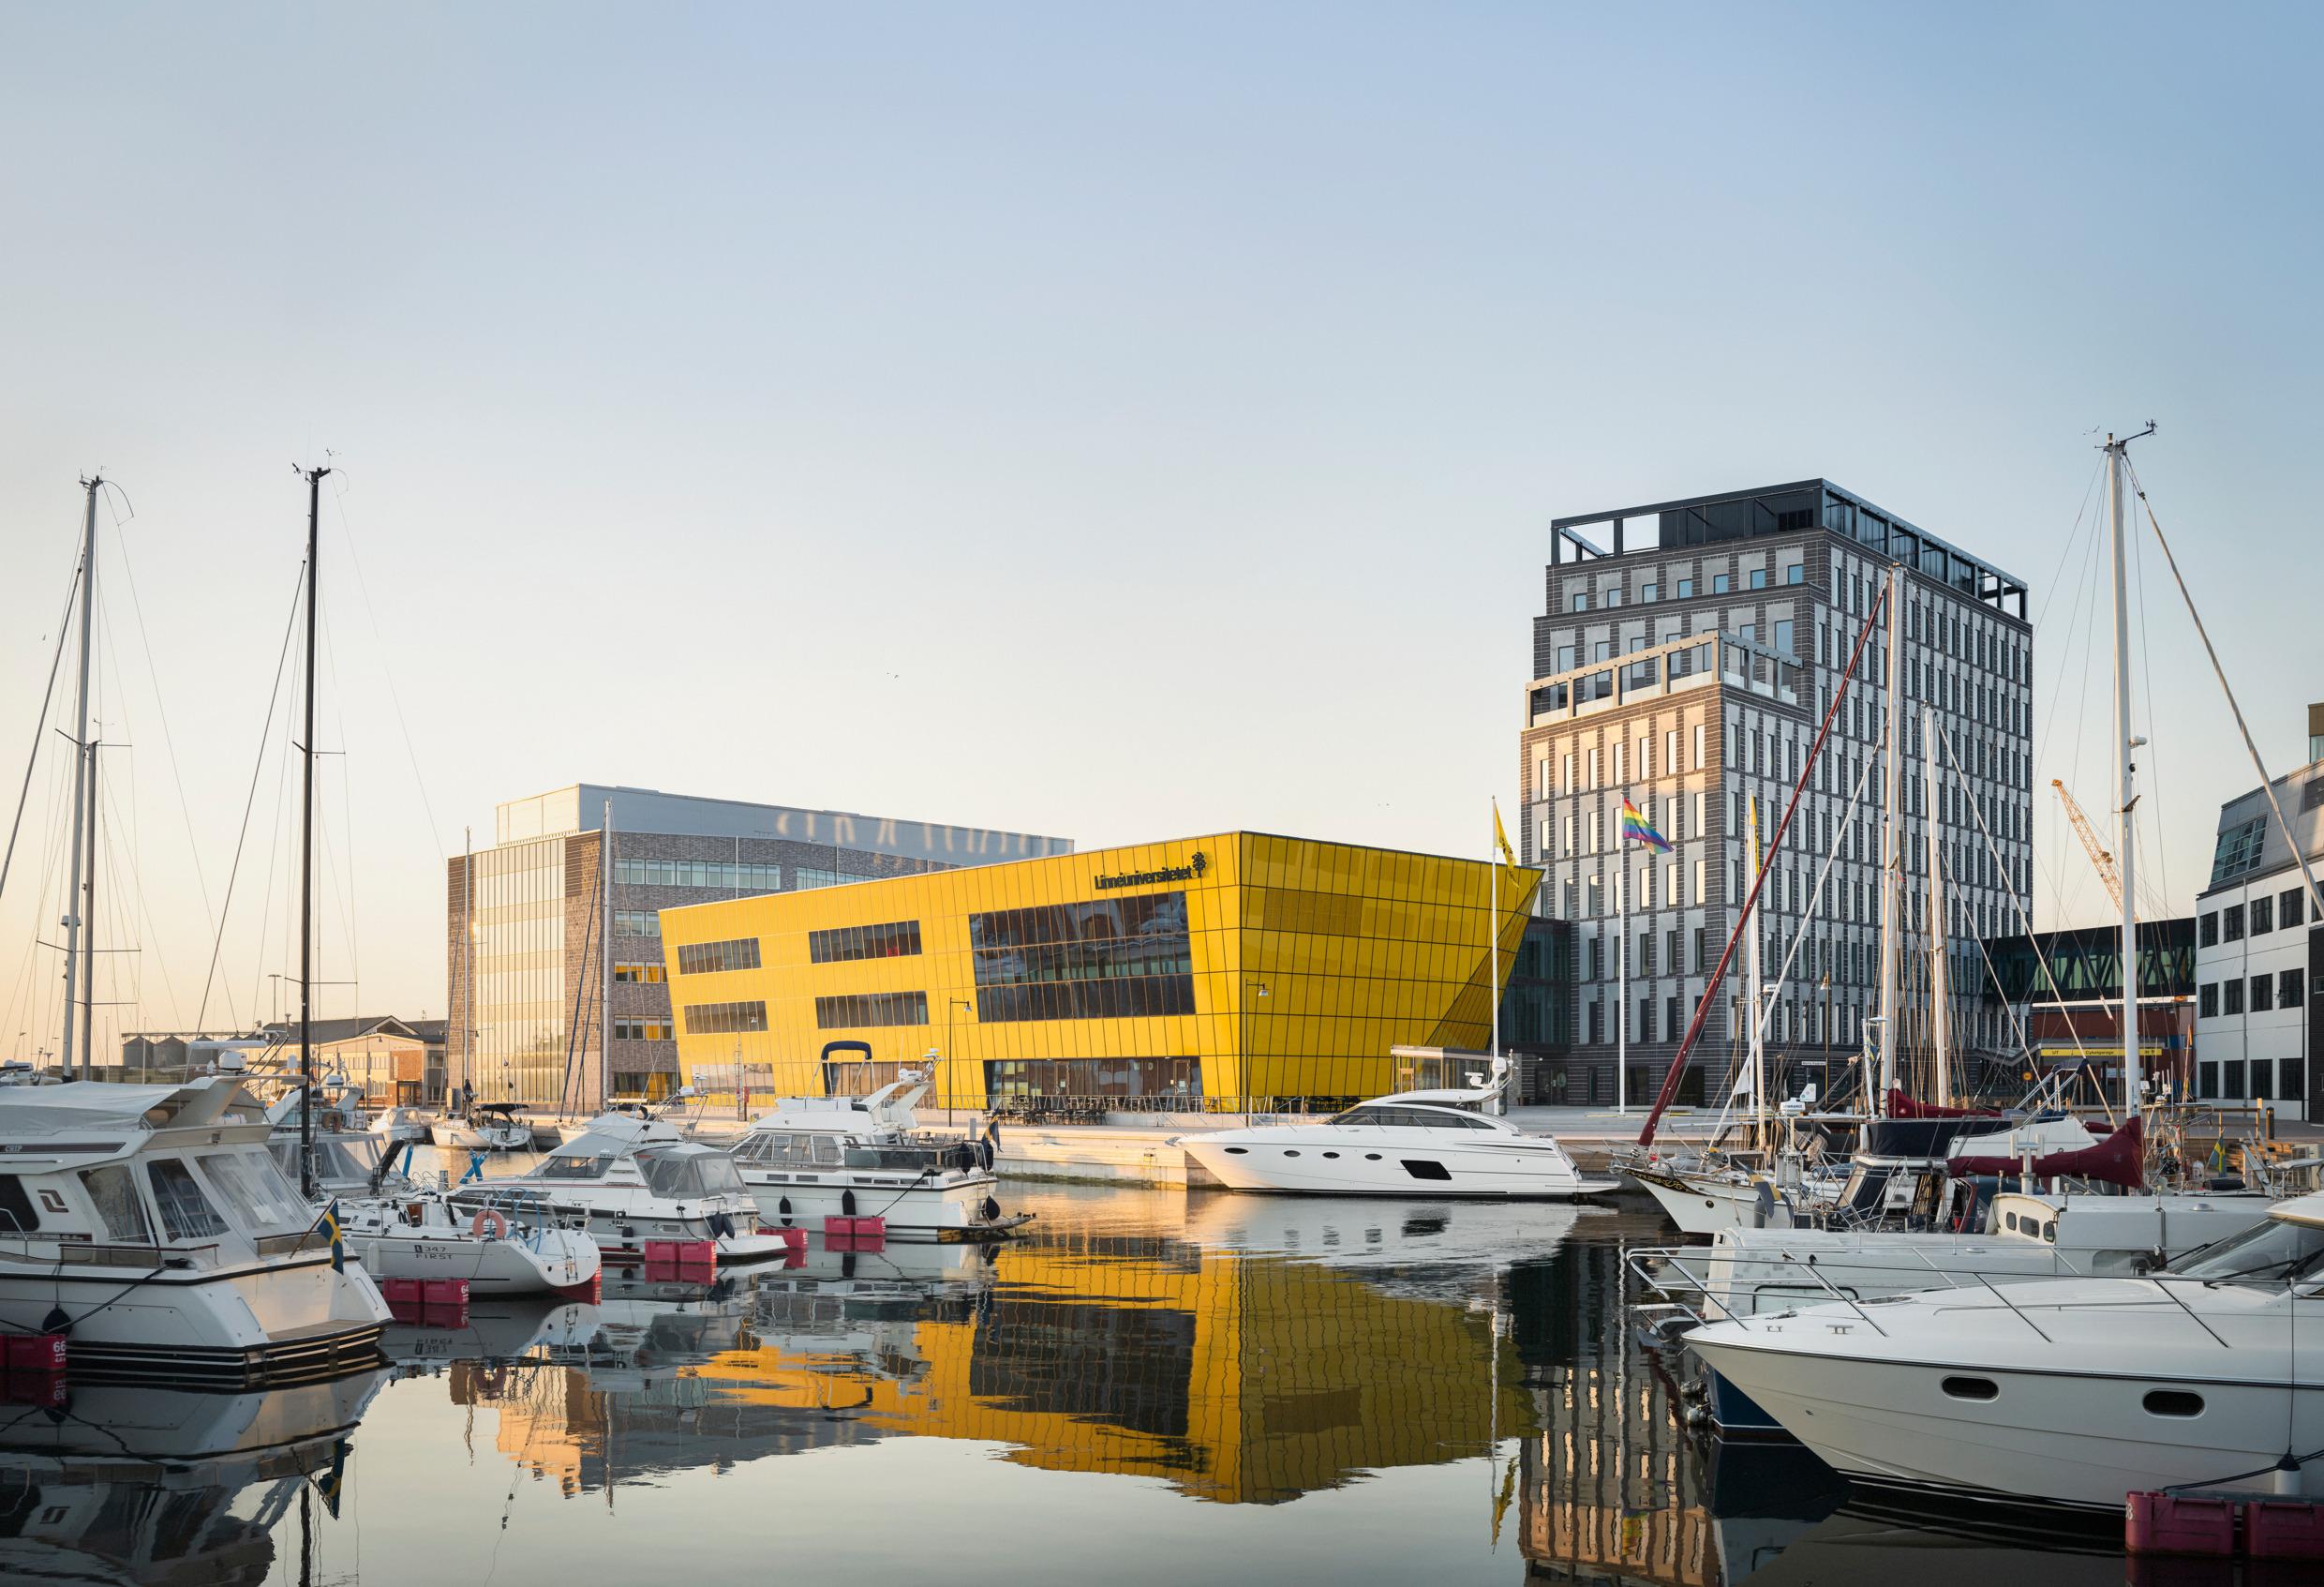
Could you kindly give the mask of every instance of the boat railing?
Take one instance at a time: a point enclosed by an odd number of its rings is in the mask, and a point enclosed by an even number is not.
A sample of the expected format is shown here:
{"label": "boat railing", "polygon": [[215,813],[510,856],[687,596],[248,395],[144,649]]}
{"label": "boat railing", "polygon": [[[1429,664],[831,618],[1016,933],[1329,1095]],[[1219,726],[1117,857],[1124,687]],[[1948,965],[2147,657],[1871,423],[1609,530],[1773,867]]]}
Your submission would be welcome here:
{"label": "boat railing", "polygon": [[60,1266],[98,1266],[156,1270],[169,1266],[218,1266],[221,1248],[216,1242],[183,1246],[131,1242],[87,1242],[76,1240],[51,1240],[0,1234],[0,1254],[23,1262],[52,1263]]}

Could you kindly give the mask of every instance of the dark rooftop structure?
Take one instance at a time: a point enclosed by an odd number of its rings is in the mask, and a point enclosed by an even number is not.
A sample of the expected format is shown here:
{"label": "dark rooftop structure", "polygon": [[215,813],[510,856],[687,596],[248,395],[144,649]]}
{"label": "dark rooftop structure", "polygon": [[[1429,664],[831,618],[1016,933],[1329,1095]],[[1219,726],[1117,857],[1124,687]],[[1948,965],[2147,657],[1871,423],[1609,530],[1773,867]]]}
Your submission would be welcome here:
{"label": "dark rooftop structure", "polygon": [[[2025,582],[1823,478],[1721,493],[1552,519],[1552,564],[1823,529],[2003,611],[2014,598],[2016,617],[2027,618]],[[1602,531],[1597,538],[1582,532],[1592,528]]]}

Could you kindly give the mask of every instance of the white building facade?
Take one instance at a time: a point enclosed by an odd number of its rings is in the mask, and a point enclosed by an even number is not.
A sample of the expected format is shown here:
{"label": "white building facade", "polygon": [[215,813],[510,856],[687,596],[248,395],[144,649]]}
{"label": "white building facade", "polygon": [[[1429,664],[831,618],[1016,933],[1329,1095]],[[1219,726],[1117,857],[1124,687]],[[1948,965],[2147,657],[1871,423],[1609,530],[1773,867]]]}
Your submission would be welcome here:
{"label": "white building facade", "polygon": [[[2324,1116],[2324,1083],[2313,1059],[2324,1039],[2324,1004],[2317,985],[2324,967],[2324,929],[2292,851],[2263,791],[2256,789],[2222,807],[2212,875],[2197,903],[2197,1093],[2207,1100],[2269,1102],[2287,1117]],[[2324,744],[2311,739],[2311,762],[2273,783],[2273,792],[2311,867],[2324,873]],[[2312,733],[2324,708],[2311,707]]]}

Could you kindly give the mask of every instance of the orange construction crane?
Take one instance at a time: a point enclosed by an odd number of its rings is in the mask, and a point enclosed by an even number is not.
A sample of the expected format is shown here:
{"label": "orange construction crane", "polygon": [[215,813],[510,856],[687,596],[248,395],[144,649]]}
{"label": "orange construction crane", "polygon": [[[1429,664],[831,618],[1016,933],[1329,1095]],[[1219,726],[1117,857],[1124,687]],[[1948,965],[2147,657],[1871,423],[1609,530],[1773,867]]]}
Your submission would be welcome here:
{"label": "orange construction crane", "polygon": [[2117,909],[2122,906],[2122,890],[2119,868],[2113,856],[2101,843],[2096,832],[2077,802],[2061,780],[2053,779],[2052,785],[2073,827]]}

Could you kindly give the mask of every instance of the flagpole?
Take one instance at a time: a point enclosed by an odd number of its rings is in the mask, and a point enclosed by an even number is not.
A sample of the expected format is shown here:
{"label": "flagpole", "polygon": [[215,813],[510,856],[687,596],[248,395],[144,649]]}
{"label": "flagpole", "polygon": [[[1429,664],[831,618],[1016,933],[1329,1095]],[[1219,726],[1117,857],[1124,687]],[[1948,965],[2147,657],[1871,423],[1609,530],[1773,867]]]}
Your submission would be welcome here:
{"label": "flagpole", "polygon": [[[1490,866],[1488,928],[1488,960],[1491,1009],[1490,1045],[1492,1080],[1497,1087],[1502,1083],[1498,1023],[1497,936],[1498,929],[1497,891],[1498,872],[1501,867],[1500,848],[1505,842],[1496,798],[1493,801],[1495,845],[1488,857]],[[1501,1111],[1506,1112],[1505,1101]]]}
{"label": "flagpole", "polygon": [[1626,855],[1617,819],[1616,842],[1615,850],[1617,907],[1617,1113],[1626,1113],[1627,1033],[1627,956],[1628,949],[1627,910],[1628,897]]}

